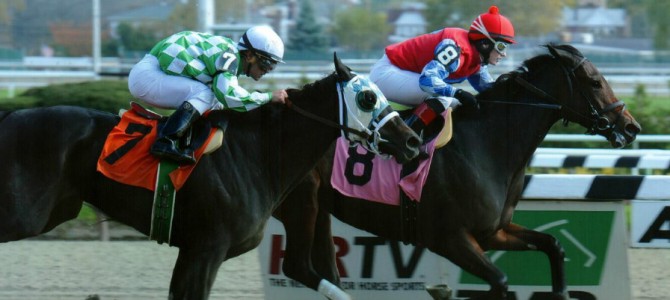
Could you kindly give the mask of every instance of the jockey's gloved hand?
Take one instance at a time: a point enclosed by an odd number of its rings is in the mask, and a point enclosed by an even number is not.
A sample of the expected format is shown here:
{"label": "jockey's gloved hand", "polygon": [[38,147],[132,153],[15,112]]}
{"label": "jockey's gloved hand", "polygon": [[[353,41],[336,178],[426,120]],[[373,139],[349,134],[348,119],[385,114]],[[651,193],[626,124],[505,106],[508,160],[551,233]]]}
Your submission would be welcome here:
{"label": "jockey's gloved hand", "polygon": [[472,94],[464,90],[460,89],[458,89],[454,95],[455,98],[459,100],[464,107],[478,108],[479,107],[478,102],[475,96]]}

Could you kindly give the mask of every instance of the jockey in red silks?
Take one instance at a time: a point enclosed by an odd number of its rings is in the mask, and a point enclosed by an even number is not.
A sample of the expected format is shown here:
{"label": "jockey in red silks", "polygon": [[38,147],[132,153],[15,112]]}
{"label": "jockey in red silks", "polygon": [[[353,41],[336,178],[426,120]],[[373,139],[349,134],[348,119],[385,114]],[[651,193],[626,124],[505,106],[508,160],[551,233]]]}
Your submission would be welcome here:
{"label": "jockey in red silks", "polygon": [[[465,107],[479,107],[474,95],[462,89],[455,88],[452,84],[462,82],[467,79],[474,89],[479,92],[488,88],[494,80],[488,71],[487,66],[496,64],[505,57],[508,46],[514,43],[514,29],[512,23],[500,13],[498,7],[491,6],[488,12],[480,15],[474,20],[468,31],[460,28],[447,28],[412,38],[386,47],[385,54],[371,69],[370,78],[380,89],[389,100],[409,106],[424,105],[415,110],[420,113],[430,109],[439,114],[447,107],[461,104]],[[407,121],[410,125],[417,120],[422,120],[421,115]]]}

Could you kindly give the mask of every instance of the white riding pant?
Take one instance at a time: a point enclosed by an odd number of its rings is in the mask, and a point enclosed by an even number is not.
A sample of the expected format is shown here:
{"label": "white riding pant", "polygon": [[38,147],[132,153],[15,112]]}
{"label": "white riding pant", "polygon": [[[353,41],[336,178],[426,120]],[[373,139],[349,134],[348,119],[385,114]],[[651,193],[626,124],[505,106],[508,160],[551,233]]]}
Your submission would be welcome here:
{"label": "white riding pant", "polygon": [[209,86],[197,80],[182,76],[165,74],[160,68],[158,59],[152,55],[147,54],[142,60],[132,67],[128,79],[128,85],[130,93],[135,97],[154,107],[170,109],[174,109],[180,106],[184,101],[188,101],[201,114],[211,109],[217,109],[221,107],[212,90]]}
{"label": "white riding pant", "polygon": [[[414,72],[401,69],[396,66],[385,55],[373,65],[370,71],[369,77],[378,87],[388,100],[398,103],[410,106],[416,106],[420,104],[427,98],[431,96],[430,94],[421,89],[419,82],[420,74]],[[454,107],[461,103],[454,98],[450,97],[438,97],[445,107]]]}

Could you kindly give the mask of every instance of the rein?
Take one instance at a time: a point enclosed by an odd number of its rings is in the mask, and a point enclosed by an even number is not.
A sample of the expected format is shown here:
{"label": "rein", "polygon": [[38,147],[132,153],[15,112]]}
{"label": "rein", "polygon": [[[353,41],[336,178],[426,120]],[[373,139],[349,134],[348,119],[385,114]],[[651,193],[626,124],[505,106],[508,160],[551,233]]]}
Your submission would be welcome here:
{"label": "rein", "polygon": [[293,104],[294,103],[287,98],[285,102],[287,107],[306,117],[326,125],[334,128],[339,129],[348,133],[352,133],[366,139],[366,140],[370,138],[370,136],[368,133],[351,128],[334,122],[312,113],[301,108]]}
{"label": "rein", "polygon": [[[564,108],[570,111],[576,115],[592,122],[592,125],[588,132],[594,134],[599,131],[601,132],[614,128],[613,122],[604,115],[622,106],[625,110],[625,104],[620,100],[610,104],[603,108],[596,107],[592,98],[587,96],[581,88],[577,81],[575,73],[578,68],[588,60],[584,56],[573,66],[569,68],[562,64],[558,55],[550,51],[552,56],[559,64],[566,78],[570,95],[574,98],[575,90],[572,84],[577,83],[577,90],[581,96],[587,100],[591,111],[591,118],[579,112],[568,106],[564,106],[560,104],[534,103],[523,103],[504,101],[500,101],[480,100],[480,102],[531,106],[562,111]],[[560,101],[521,77],[515,75],[515,82],[541,99],[560,103]],[[567,120],[564,115],[564,123],[567,124]],[[621,113],[618,113],[617,119],[621,117]],[[528,71],[524,66],[522,71]]]}
{"label": "rein", "polygon": [[[541,98],[555,102],[559,102],[555,98],[548,94],[544,91],[522,78],[516,75],[515,81],[520,85]],[[521,105],[530,106],[548,109],[558,110],[562,110],[562,105],[558,104],[540,103],[525,103],[505,101],[480,100],[479,102],[492,103],[506,104],[511,105]]]}

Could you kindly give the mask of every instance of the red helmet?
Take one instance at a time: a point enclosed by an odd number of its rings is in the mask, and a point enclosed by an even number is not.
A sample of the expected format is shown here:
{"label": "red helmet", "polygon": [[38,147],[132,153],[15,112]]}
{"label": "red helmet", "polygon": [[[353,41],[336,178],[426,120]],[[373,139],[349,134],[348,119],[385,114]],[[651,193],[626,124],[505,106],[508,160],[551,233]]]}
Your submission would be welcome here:
{"label": "red helmet", "polygon": [[499,13],[498,7],[494,5],[490,7],[488,13],[481,14],[475,19],[470,27],[468,36],[470,40],[475,41],[487,38],[496,40],[497,41],[503,41],[511,44],[515,43],[514,38],[514,29],[512,23],[505,17]]}

